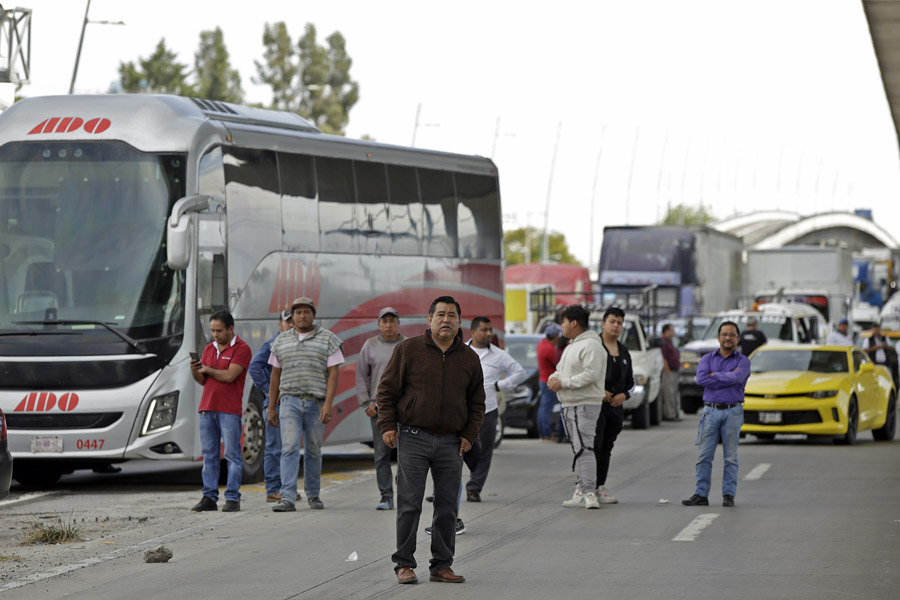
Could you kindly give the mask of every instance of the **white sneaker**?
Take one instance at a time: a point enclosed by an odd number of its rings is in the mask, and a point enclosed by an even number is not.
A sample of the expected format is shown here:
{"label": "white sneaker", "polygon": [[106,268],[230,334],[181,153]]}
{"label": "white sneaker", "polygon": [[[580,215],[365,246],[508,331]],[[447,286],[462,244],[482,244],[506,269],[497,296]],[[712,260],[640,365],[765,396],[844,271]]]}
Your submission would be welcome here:
{"label": "white sneaker", "polygon": [[567,500],[562,503],[564,507],[578,507],[582,505],[584,499],[584,495],[580,489],[576,488],[574,493],[571,499]]}
{"label": "white sneaker", "polygon": [[598,498],[598,502],[601,504],[614,504],[618,503],[617,498],[611,495],[609,495],[607,490],[604,486],[600,486],[595,492]]}
{"label": "white sneaker", "polygon": [[592,492],[585,495],[585,509],[599,509],[600,505],[597,495]]}

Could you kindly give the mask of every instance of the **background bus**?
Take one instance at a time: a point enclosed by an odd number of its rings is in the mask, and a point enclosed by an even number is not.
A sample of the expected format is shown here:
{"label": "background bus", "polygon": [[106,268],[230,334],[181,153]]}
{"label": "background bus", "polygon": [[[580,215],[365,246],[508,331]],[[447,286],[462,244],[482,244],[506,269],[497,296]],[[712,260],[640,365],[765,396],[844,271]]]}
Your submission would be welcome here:
{"label": "background bus", "polygon": [[[340,372],[334,419],[325,429],[326,444],[371,440],[371,430],[355,398],[355,360],[364,339],[376,334],[377,309],[388,304],[399,309],[403,334],[420,335],[431,299],[449,292],[462,303],[464,326],[478,313],[489,317],[503,331],[501,212],[496,168],[489,159],[390,146],[326,135],[295,114],[171,96],[111,95],[30,98],[0,114],[0,276],[6,288],[0,299],[0,406],[9,417],[9,440],[19,482],[47,483],[72,470],[137,458],[198,459],[200,450],[196,419],[201,389],[190,377],[187,352],[201,349],[208,342],[208,316],[224,306],[235,316],[237,334],[255,350],[274,333],[278,313],[303,294],[317,301],[317,322],[342,337],[347,361]],[[265,431],[260,394],[250,392],[250,377],[245,392],[245,476],[252,481],[261,475]]]}

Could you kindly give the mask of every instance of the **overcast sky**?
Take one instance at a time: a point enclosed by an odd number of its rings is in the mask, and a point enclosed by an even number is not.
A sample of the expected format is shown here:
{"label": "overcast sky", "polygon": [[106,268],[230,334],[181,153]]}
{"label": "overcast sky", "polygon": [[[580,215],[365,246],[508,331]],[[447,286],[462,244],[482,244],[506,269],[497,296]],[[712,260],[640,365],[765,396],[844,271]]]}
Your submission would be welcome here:
{"label": "overcast sky", "polygon": [[[254,60],[261,60],[263,24],[284,20],[294,40],[308,21],[316,25],[321,40],[337,29],[345,36],[362,99],[351,112],[348,136],[370,135],[383,142],[416,146],[493,157],[499,168],[505,227],[543,226],[549,191],[549,229],[564,232],[575,255],[585,264],[596,263],[603,226],[654,223],[671,203],[703,204],[718,217],[773,208],[809,213],[871,207],[876,221],[900,239],[900,166],[897,143],[861,3],[853,0],[672,1],[668,0],[520,2],[412,2],[161,0],[151,2],[92,0],[90,20],[126,21],[124,26],[88,24],[75,93],[104,93],[118,76],[118,63],[148,56],[162,37],[183,63],[192,64],[202,30],[220,27],[249,102],[269,102],[268,89],[253,84]],[[85,0],[19,0],[17,5],[33,9],[31,84],[22,89],[24,96],[67,93],[86,4]],[[415,115],[421,103],[420,125],[414,133]],[[554,146],[559,150],[550,181]]]}

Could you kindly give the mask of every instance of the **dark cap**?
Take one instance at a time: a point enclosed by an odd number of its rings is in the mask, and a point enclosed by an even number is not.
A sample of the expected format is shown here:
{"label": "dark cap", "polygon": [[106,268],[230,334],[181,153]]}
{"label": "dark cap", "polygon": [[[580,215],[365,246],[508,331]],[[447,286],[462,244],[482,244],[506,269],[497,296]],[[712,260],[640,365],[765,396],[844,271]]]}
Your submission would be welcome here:
{"label": "dark cap", "polygon": [[562,330],[560,326],[555,323],[551,323],[545,331],[545,334],[548,339],[552,339],[558,337],[562,334]]}
{"label": "dark cap", "polygon": [[303,296],[295,299],[292,303],[291,308],[292,312],[296,307],[305,305],[310,307],[314,315],[316,314],[316,310],[314,302],[311,298]]}
{"label": "dark cap", "polygon": [[391,307],[384,307],[379,311],[378,316],[379,320],[386,315],[393,315],[399,319],[399,313],[395,308]]}
{"label": "dark cap", "polygon": [[839,321],[839,325],[842,325],[849,324],[849,321],[846,319],[842,319]]}
{"label": "dark cap", "polygon": [[281,313],[280,318],[282,321],[286,321],[292,319],[292,310],[290,309],[286,309]]}

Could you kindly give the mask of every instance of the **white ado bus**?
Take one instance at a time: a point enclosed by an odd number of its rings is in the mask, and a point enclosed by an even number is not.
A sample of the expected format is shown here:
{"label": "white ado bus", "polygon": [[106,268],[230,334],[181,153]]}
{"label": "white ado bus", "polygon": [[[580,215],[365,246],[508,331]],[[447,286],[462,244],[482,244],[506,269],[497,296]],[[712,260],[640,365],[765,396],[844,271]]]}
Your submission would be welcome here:
{"label": "white ado bus", "polygon": [[[256,351],[274,332],[278,314],[298,295],[316,299],[319,323],[342,337],[347,362],[341,369],[333,419],[326,429],[326,444],[372,440],[368,419],[358,408],[354,384],[356,356],[366,338],[377,334],[376,313],[386,304],[399,309],[404,335],[422,334],[429,305],[436,296],[450,293],[461,302],[465,322],[477,315],[487,316],[503,331],[501,212],[497,171],[489,159],[391,146],[326,135],[295,114],[174,96],[107,95],[30,98],[0,113],[0,350],[0,407],[7,415],[16,479],[27,484],[51,484],[63,473],[134,459],[199,459],[197,412],[201,390],[189,373],[189,351],[200,351],[208,341],[208,317],[215,309],[228,308],[235,317],[237,334]],[[246,481],[261,477],[265,427],[260,395],[247,378],[243,437]]]}

